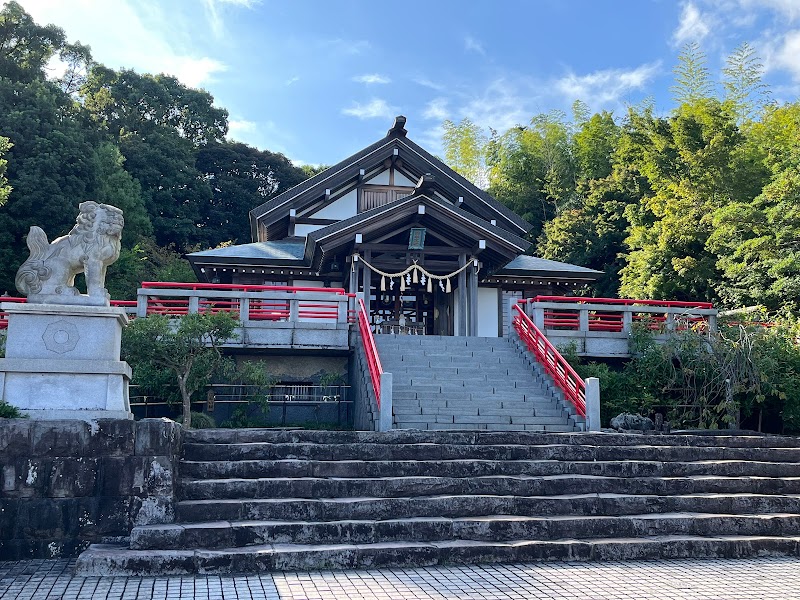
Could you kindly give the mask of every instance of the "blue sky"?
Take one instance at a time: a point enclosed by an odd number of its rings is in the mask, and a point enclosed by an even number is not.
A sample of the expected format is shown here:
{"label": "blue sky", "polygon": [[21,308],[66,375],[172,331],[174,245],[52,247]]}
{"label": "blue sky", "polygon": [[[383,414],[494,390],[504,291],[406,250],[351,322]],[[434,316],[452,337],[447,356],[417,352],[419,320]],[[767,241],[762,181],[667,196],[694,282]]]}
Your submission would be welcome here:
{"label": "blue sky", "polygon": [[172,73],[189,85],[206,88],[230,113],[230,136],[261,148],[282,152],[298,163],[334,163],[384,135],[396,113],[407,115],[410,137],[439,153],[441,120],[468,117],[483,127],[501,130],[528,122],[534,114],[568,109],[576,98],[585,101],[593,110],[608,109],[621,116],[626,106],[651,97],[662,113],[671,110],[672,69],[681,45],[697,40],[707,54],[712,75],[717,76],[727,54],[745,40],[758,50],[775,100],[793,101],[800,91],[800,0],[407,0],[401,3],[343,0],[19,0],[39,23],[57,23],[71,39],[91,45],[96,59],[112,67],[132,67],[139,71]]}

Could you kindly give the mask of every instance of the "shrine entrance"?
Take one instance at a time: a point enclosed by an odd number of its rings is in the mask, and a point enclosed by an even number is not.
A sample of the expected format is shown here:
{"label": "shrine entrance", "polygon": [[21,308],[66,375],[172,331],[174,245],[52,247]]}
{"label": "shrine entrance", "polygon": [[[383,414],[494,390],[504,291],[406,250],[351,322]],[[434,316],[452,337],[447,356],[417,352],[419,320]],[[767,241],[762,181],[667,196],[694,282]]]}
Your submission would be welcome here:
{"label": "shrine entrance", "polygon": [[401,292],[395,285],[395,289],[382,290],[373,288],[370,302],[372,322],[377,333],[392,333],[414,335],[453,335],[453,326],[451,296],[442,292],[437,285],[430,293],[425,289],[407,289]]}

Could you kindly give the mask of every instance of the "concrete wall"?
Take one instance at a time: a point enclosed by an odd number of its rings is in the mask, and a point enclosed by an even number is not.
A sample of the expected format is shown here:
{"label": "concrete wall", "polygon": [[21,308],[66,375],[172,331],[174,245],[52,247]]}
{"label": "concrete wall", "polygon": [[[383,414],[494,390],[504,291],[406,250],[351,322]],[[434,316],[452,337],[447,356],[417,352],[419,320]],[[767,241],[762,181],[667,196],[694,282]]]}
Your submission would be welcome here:
{"label": "concrete wall", "polygon": [[177,480],[175,473],[180,454],[180,425],[165,419],[132,420],[56,421],[25,419],[0,419],[0,467],[2,486],[0,493],[0,560],[18,560],[28,558],[75,557],[91,543],[99,543],[127,536],[134,525],[172,522],[174,518],[174,503]]}
{"label": "concrete wall", "polygon": [[353,354],[350,377],[351,391],[353,402],[353,429],[358,430],[374,431],[378,430],[380,417],[377,402],[371,382],[365,353],[358,332],[354,331],[352,335]]}

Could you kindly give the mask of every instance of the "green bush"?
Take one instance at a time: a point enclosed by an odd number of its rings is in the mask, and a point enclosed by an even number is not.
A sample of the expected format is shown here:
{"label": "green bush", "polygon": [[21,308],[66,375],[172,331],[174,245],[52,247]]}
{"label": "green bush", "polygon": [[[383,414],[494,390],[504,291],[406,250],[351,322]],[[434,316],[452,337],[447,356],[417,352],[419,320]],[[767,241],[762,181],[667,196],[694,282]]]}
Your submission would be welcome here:
{"label": "green bush", "polygon": [[[192,411],[191,414],[191,424],[193,429],[209,429],[217,427],[215,420],[211,416],[204,413]],[[177,422],[182,423],[182,417],[178,417]]]}
{"label": "green bush", "polygon": [[0,418],[27,418],[27,416],[21,413],[18,408],[6,403],[7,402],[0,401]]}

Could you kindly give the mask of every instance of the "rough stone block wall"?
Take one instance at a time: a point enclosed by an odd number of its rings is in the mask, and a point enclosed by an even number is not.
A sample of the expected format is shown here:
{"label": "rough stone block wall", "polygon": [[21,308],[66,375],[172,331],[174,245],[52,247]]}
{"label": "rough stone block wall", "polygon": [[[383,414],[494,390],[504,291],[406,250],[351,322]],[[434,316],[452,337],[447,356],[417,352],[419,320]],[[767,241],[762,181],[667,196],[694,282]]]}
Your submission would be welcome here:
{"label": "rough stone block wall", "polygon": [[353,350],[353,359],[351,363],[350,381],[353,401],[354,421],[354,430],[361,430],[374,431],[378,429],[379,413],[374,392],[372,388],[366,355],[357,331],[352,334],[351,343]]}
{"label": "rough stone block wall", "polygon": [[97,543],[127,537],[134,525],[173,522],[177,480],[175,470],[179,462],[181,433],[180,425],[166,419],[78,421],[74,420],[52,421],[25,419],[0,419],[0,560],[66,557],[76,556],[91,543]]}

